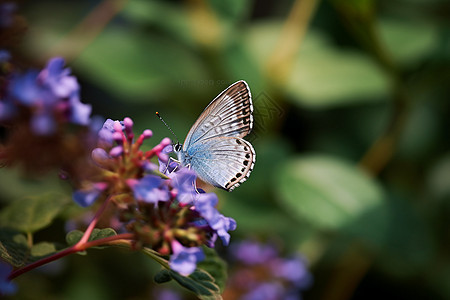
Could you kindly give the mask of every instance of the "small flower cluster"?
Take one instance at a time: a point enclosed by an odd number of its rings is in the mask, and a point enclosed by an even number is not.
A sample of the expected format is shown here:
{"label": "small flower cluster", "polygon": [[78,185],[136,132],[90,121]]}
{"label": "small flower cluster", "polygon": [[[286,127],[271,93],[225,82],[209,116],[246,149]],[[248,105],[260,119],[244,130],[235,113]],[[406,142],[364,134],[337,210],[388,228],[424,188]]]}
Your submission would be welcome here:
{"label": "small flower cluster", "polygon": [[56,133],[61,124],[70,123],[81,125],[88,125],[90,121],[91,106],[80,102],[79,93],[80,88],[75,77],[70,75],[70,69],[64,67],[64,60],[61,58],[53,58],[48,63],[45,69],[39,72],[33,70],[22,74],[13,74],[9,86],[9,90],[0,103],[0,121],[6,122],[11,121],[24,115],[29,119],[30,126],[32,133],[36,135],[49,136]]}
{"label": "small flower cluster", "polygon": [[299,256],[288,258],[281,258],[276,248],[271,245],[263,244],[253,241],[244,241],[239,243],[231,245],[231,250],[235,263],[231,273],[227,287],[225,291],[224,298],[247,300],[252,300],[301,299],[301,291],[307,289],[312,283],[312,277],[306,267],[305,260]]}
{"label": "small flower cluster", "polygon": [[54,167],[64,169],[70,172],[74,162],[87,157],[91,148],[88,144],[89,136],[93,136],[92,132],[89,127],[91,123],[91,106],[80,102],[80,88],[75,77],[70,75],[70,70],[64,67],[64,60],[60,58],[53,58],[48,63],[46,67],[40,72],[33,70],[22,73],[16,73],[6,74],[2,79],[2,85],[0,89],[0,124],[6,128],[6,139],[0,147],[0,159],[4,165],[11,165],[15,163],[22,163],[27,171],[34,171],[41,172]]}
{"label": "small flower cluster", "polygon": [[[148,247],[163,255],[170,255],[170,267],[183,275],[188,275],[195,270],[197,262],[203,259],[204,255],[200,246],[205,245],[212,247],[218,236],[226,246],[229,242],[230,236],[228,232],[236,227],[235,221],[220,214],[215,207],[218,201],[216,194],[199,192],[195,187],[196,175],[194,171],[178,166],[172,172],[168,171],[173,168],[173,161],[169,160],[168,153],[172,148],[170,139],[166,138],[151,150],[145,152],[140,149],[144,141],[152,136],[152,131],[146,130],[135,140],[133,130],[133,121],[126,117],[122,122],[107,120],[100,131],[98,145],[92,152],[92,158],[101,171],[96,176],[95,180],[86,181],[81,188],[74,193],[73,199],[82,206],[88,206],[98,199],[105,201],[110,196],[118,211],[119,220],[124,223],[124,230],[134,234],[134,248]],[[149,160],[154,157],[158,157],[163,174],[158,170],[158,166]]]}

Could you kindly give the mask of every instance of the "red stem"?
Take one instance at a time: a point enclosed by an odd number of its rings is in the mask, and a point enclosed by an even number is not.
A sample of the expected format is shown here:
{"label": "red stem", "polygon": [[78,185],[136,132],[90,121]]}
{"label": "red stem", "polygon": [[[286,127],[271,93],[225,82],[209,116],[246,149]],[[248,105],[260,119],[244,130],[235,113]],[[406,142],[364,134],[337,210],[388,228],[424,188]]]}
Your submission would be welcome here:
{"label": "red stem", "polygon": [[109,204],[112,197],[110,196],[106,198],[102,205],[96,213],[93,219],[86,230],[79,242],[75,245],[74,244],[75,248],[78,244],[85,244],[88,240],[99,219],[101,215],[105,210],[108,204]]}
{"label": "red stem", "polygon": [[80,244],[80,242],[72,246],[50,256],[44,258],[14,271],[9,275],[8,280],[11,280],[23,274],[36,268],[76,252],[83,251],[89,248],[106,244],[110,243],[114,241],[123,240],[132,240],[134,237],[134,235],[130,233],[125,233],[96,240]]}
{"label": "red stem", "polygon": [[24,273],[43,265],[56,260],[63,257],[80,251],[83,251],[91,247],[97,246],[121,239],[133,239],[134,235],[130,233],[116,235],[92,241],[88,241],[100,217],[105,210],[107,206],[110,202],[112,197],[110,195],[103,203],[97,212],[80,240],[74,245],[50,256],[44,258],[14,271],[9,275],[8,279],[11,280]]}

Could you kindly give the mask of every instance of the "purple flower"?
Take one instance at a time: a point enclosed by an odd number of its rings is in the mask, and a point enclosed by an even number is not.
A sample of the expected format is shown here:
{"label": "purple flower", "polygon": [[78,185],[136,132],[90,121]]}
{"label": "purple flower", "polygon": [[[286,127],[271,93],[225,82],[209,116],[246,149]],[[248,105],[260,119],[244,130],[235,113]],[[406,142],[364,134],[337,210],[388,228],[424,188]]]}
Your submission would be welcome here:
{"label": "purple flower", "polygon": [[285,279],[289,281],[300,289],[304,289],[310,286],[312,282],[312,277],[306,267],[304,259],[300,256],[296,256],[296,257],[288,259],[280,259],[275,261],[271,264],[274,275],[281,278]]}
{"label": "purple flower", "polygon": [[194,272],[196,268],[197,262],[202,261],[205,257],[203,251],[198,247],[189,247],[189,248],[182,246],[178,241],[174,240],[172,242],[172,247],[173,253],[170,259],[169,265],[172,270],[176,271],[182,275],[187,276]]}
{"label": "purple flower", "polygon": [[27,106],[31,106],[41,101],[43,101],[46,99],[41,99],[41,89],[37,83],[38,72],[33,70],[28,72],[24,74],[14,76],[11,82],[11,91],[12,97],[16,100],[18,100],[20,104]]}
{"label": "purple flower", "polygon": [[38,134],[39,135],[45,135],[49,134],[54,133],[56,127],[56,123],[54,119],[50,114],[44,113],[40,113],[33,116],[32,117],[31,122],[31,126],[33,129],[34,133]]}
{"label": "purple flower", "polygon": [[17,291],[17,287],[16,284],[8,280],[8,276],[11,274],[13,267],[7,263],[0,260],[0,295],[9,295],[13,294]]}
{"label": "purple flower", "polygon": [[283,287],[280,283],[274,282],[267,282],[263,283],[262,283],[251,289],[251,291],[244,295],[241,299],[244,300],[276,300],[283,299],[282,297],[284,292],[284,288]]}
{"label": "purple flower", "polygon": [[104,168],[108,168],[109,165],[111,165],[111,156],[102,148],[96,148],[92,151],[91,156],[92,158],[95,163],[99,166]]}
{"label": "purple flower", "polygon": [[[304,260],[300,255],[290,258],[285,258],[281,257],[275,247],[269,244],[263,244],[253,241],[244,241],[236,245],[231,246],[232,254],[237,260],[234,274],[230,275],[230,290],[237,289],[242,296],[238,299],[274,299],[297,300],[301,299],[301,291],[309,287],[312,283],[312,276],[308,270]],[[243,282],[242,278],[250,278]]]}
{"label": "purple flower", "polygon": [[[0,63],[3,63],[9,61],[11,58],[11,54],[6,50],[0,49]],[[0,18],[1,20],[1,16]]]}
{"label": "purple flower", "polygon": [[17,110],[13,103],[8,99],[2,100],[4,99],[0,99],[0,121],[3,121],[11,119],[12,117],[16,115]]}
{"label": "purple flower", "polygon": [[31,71],[21,74],[17,74],[13,76],[10,86],[10,97],[15,100],[20,104],[31,109],[33,113],[31,124],[33,131],[39,135],[49,135],[54,133],[57,127],[56,116],[58,115],[67,118],[67,121],[79,125],[88,125],[90,121],[91,106],[80,102],[79,97],[79,86],[75,76],[69,76],[70,72],[68,68],[64,69],[64,60],[61,58],[52,58],[41,72]]}
{"label": "purple flower", "polygon": [[71,106],[70,115],[70,119],[72,123],[82,125],[88,125],[90,121],[90,116],[92,109],[91,105],[81,103],[77,94],[76,98],[75,96],[70,97],[70,108]]}
{"label": "purple flower", "polygon": [[152,299],[165,300],[181,300],[183,299],[180,294],[172,290],[164,289],[160,290],[158,290],[154,292]]}
{"label": "purple flower", "polygon": [[15,3],[9,2],[4,3],[0,4],[0,28],[5,27],[7,27],[11,25],[13,21],[13,14],[15,11],[17,7]]}
{"label": "purple flower", "polygon": [[203,194],[197,194],[195,202],[195,210],[199,212],[202,217],[207,221],[209,225],[216,233],[221,239],[224,245],[228,245],[230,238],[230,234],[227,232],[236,229],[236,222],[232,218],[228,218],[221,215],[215,207],[217,205],[218,201],[217,195],[213,193],[205,193]]}
{"label": "purple flower", "polygon": [[[177,162],[169,159],[164,161],[158,158],[159,164],[159,171],[164,174],[168,175],[175,171],[179,171],[181,168]],[[161,152],[162,154],[167,155],[172,152],[173,152],[173,146],[170,144],[163,148]]]}
{"label": "purple flower", "polygon": [[43,87],[47,88],[58,98],[68,98],[74,95],[78,95],[79,91],[79,86],[77,81],[74,76],[69,76],[70,72],[69,68],[64,69],[64,59],[58,57],[49,60],[47,64],[46,68],[41,71],[38,76],[38,80]]}
{"label": "purple flower", "polygon": [[75,191],[72,196],[75,202],[80,205],[80,206],[85,207],[92,205],[93,203],[107,187],[107,183],[95,183],[88,189],[84,189]]}
{"label": "purple flower", "polygon": [[243,241],[237,244],[231,245],[231,249],[234,257],[244,264],[250,265],[261,264],[266,262],[277,257],[278,253],[276,249],[272,245],[268,245],[262,244],[254,241],[246,240],[248,241]]}
{"label": "purple flower", "polygon": [[180,171],[169,174],[169,178],[170,176],[172,181],[172,185],[177,191],[177,200],[182,204],[193,204],[197,196],[197,193],[194,187],[195,182],[196,178],[196,174],[194,171],[187,168],[182,168]]}
{"label": "purple flower", "polygon": [[134,192],[134,196],[137,200],[141,200],[148,203],[152,203],[157,204],[159,200],[165,202],[170,199],[170,195],[169,191],[168,186],[164,184],[164,180],[161,177],[153,175],[147,175],[139,180],[136,184],[132,184],[132,188]]}
{"label": "purple flower", "polygon": [[114,121],[111,119],[107,119],[104,123],[98,134],[99,140],[99,146],[103,148],[108,148],[112,147],[114,141],[113,136],[114,131],[115,133],[114,127],[114,123],[120,121]]}

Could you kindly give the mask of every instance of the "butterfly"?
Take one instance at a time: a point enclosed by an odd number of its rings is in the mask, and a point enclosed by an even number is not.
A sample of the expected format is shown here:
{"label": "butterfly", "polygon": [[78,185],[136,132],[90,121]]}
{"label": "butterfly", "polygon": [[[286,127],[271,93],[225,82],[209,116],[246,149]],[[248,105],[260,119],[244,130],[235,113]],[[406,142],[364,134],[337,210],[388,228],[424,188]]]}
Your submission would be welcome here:
{"label": "butterfly", "polygon": [[231,85],[209,103],[189,131],[183,144],[174,144],[174,149],[182,166],[187,166],[193,169],[202,180],[216,187],[231,191],[248,179],[255,163],[256,153],[251,143],[243,139],[253,128],[253,107],[250,90],[246,82],[242,80]]}

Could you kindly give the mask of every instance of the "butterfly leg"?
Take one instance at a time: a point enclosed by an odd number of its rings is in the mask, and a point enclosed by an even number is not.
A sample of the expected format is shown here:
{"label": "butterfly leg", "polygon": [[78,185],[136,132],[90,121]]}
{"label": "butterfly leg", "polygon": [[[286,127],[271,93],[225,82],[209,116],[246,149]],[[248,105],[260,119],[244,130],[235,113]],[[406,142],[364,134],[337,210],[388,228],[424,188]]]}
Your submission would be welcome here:
{"label": "butterfly leg", "polygon": [[174,172],[178,169],[181,164],[181,162],[177,160],[172,157],[169,157],[168,163],[167,163],[165,168],[163,172],[164,174],[169,173],[168,170],[170,163],[173,162],[177,163],[177,165],[170,173]]}
{"label": "butterfly leg", "polygon": [[[193,183],[192,183],[197,194],[198,194],[200,193],[198,189],[197,190],[196,181],[195,179]],[[189,169],[191,169],[191,164],[187,164],[185,167]]]}

